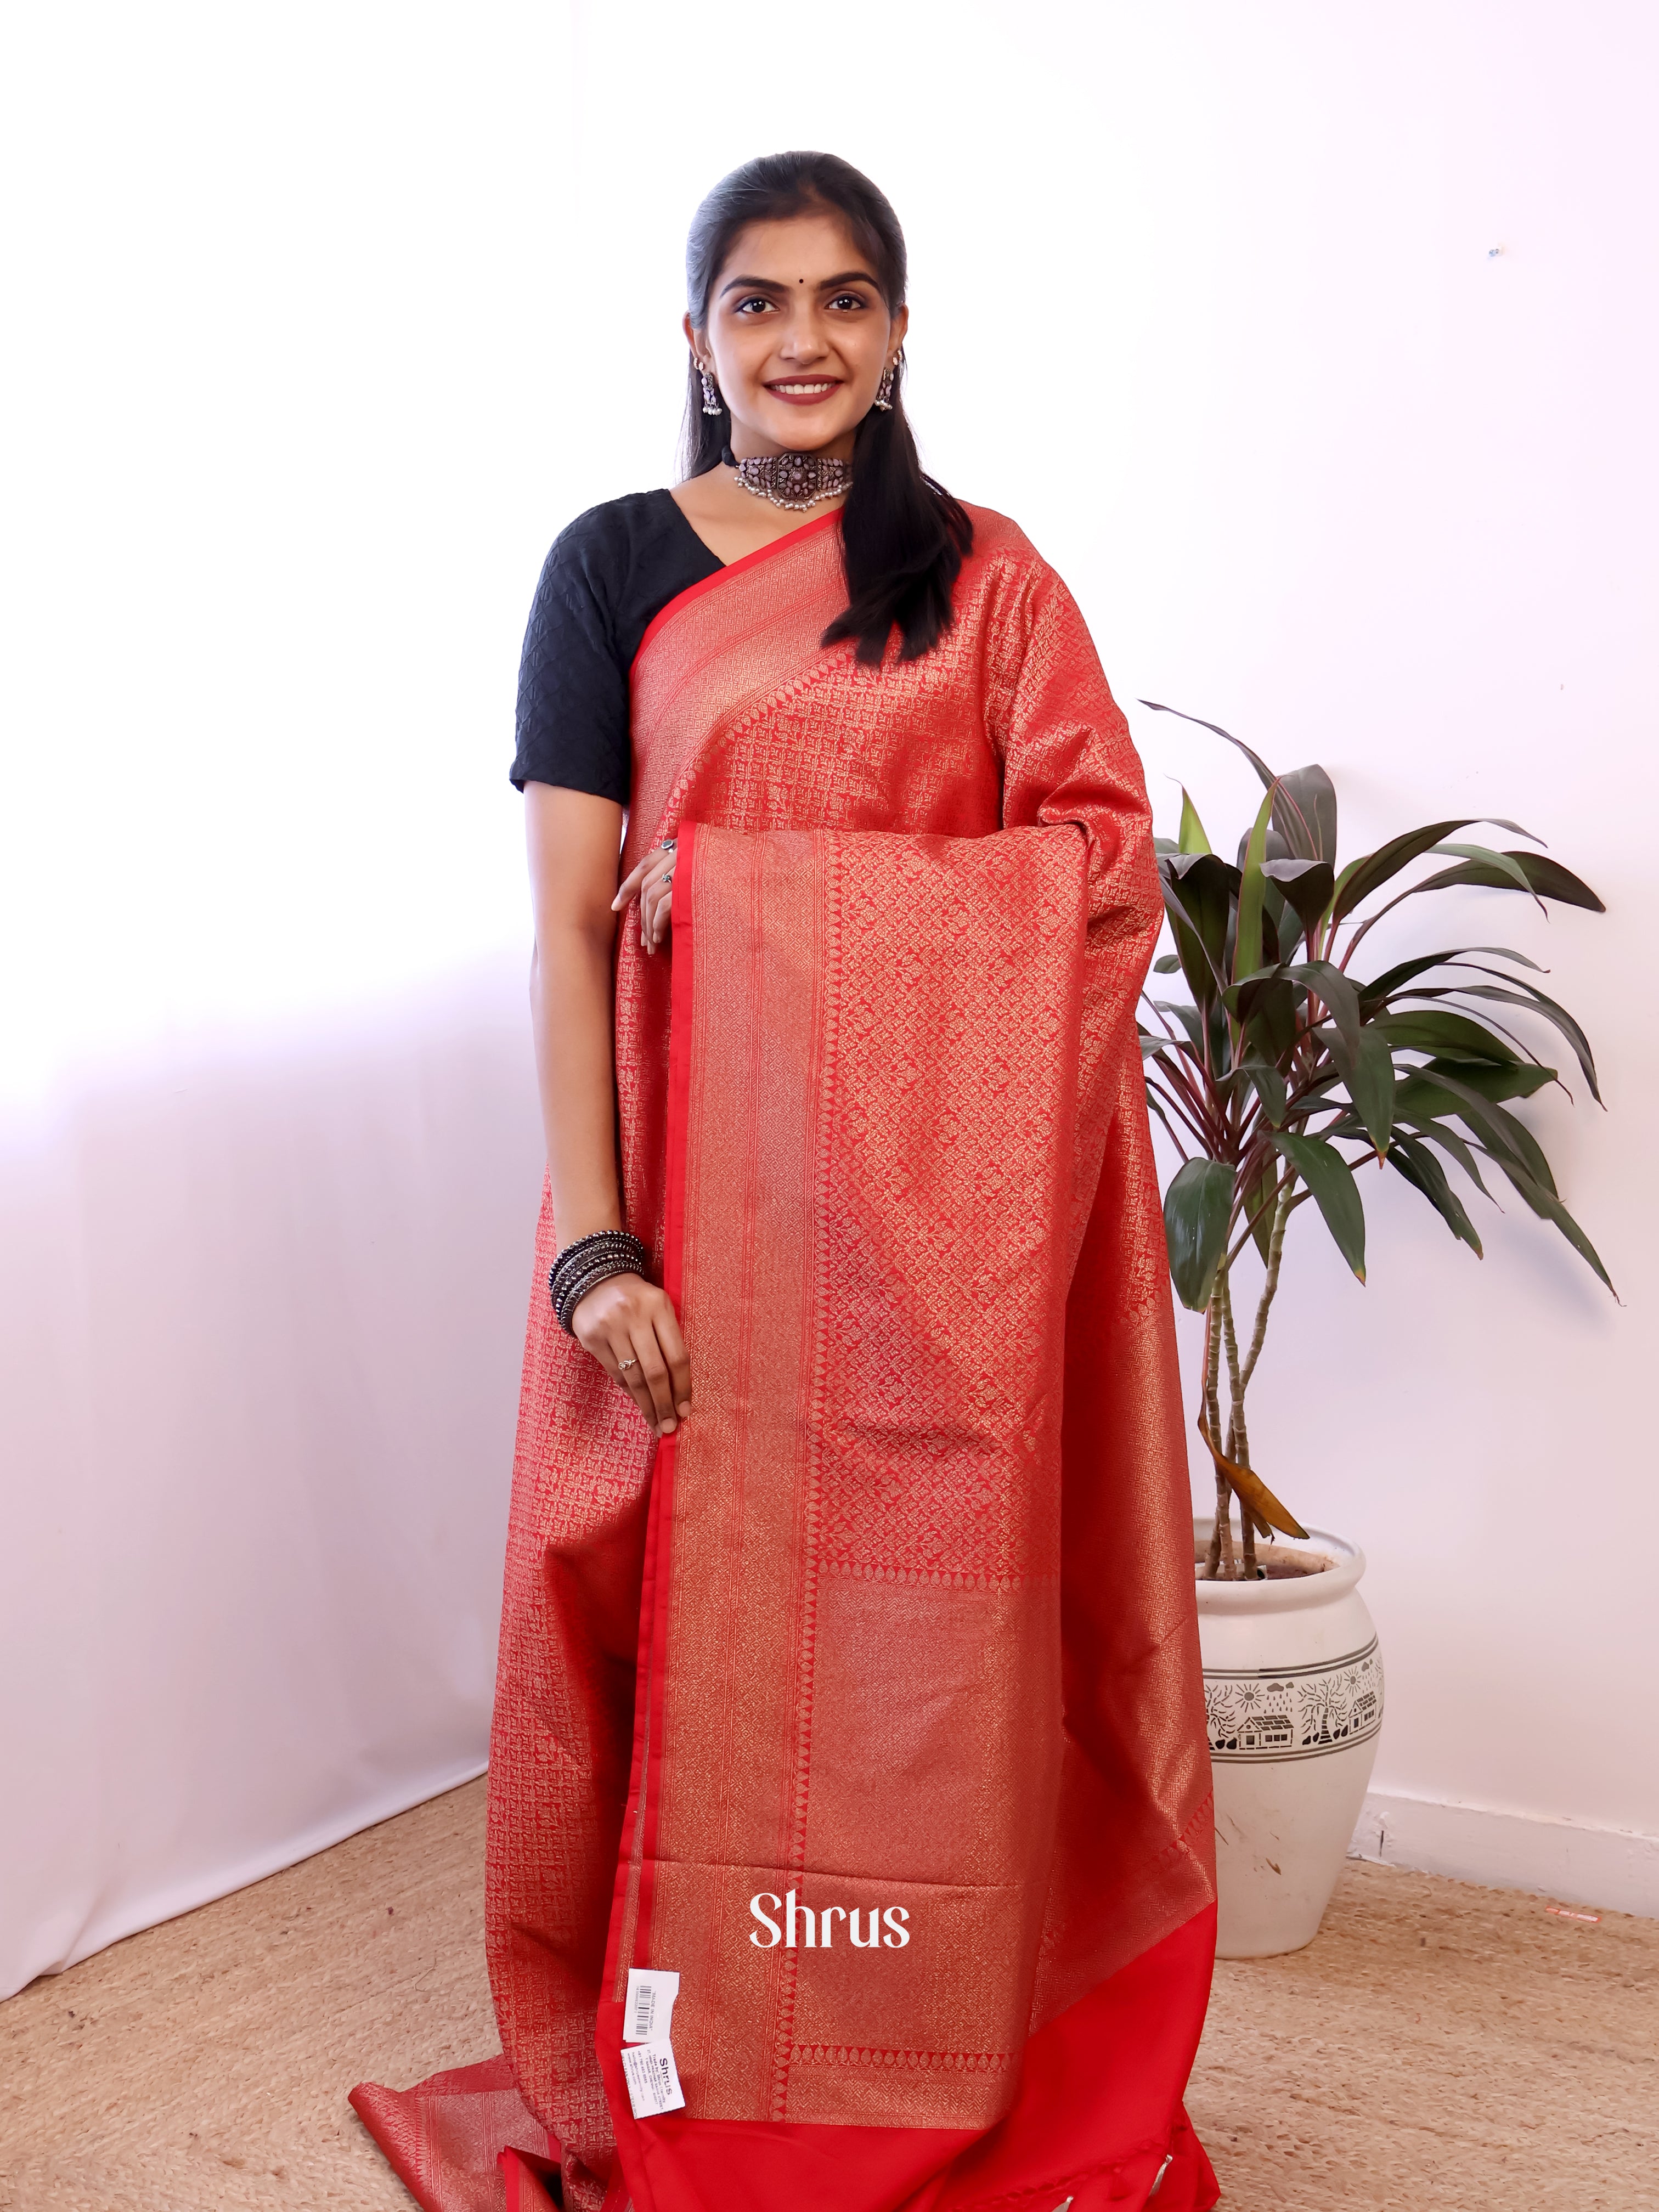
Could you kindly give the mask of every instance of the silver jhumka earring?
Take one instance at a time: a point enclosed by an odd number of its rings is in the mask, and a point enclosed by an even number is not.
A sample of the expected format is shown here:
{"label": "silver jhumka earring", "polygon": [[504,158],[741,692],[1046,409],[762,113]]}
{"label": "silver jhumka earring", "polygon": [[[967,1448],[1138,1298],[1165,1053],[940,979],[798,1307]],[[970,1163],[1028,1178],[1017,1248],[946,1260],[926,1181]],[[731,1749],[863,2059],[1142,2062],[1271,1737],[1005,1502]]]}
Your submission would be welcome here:
{"label": "silver jhumka earring", "polygon": [[891,411],[892,394],[899,368],[904,358],[902,347],[884,370],[873,400],[874,407],[882,411]]}
{"label": "silver jhumka earring", "polygon": [[702,410],[706,416],[718,416],[724,412],[723,402],[708,369],[699,362],[697,365],[702,387]]}

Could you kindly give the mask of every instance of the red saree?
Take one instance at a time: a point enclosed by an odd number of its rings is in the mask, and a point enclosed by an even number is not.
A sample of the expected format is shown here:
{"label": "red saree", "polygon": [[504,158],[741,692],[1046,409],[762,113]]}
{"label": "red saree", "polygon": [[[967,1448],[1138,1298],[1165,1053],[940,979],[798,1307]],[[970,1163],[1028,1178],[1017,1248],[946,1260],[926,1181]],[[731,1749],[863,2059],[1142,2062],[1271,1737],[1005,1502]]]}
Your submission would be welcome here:
{"label": "red saree", "polygon": [[[1012,525],[980,510],[951,634],[922,661],[867,669],[817,640],[845,599],[833,515],[684,593],[652,625],[634,667],[635,795],[623,863],[678,834],[671,957],[646,959],[624,930],[616,987],[621,1151],[628,1223],[654,1249],[692,1349],[696,1412],[662,1447],[547,1309],[553,1226],[544,1206],[525,1373],[490,1775],[489,1961],[505,2058],[397,2095],[366,2087],[352,2100],[428,2212],[563,2203],[592,2212],[1052,2212],[1118,2205],[1202,2212],[1216,2184],[1180,2106],[1206,2001],[1213,1942],[1212,1844],[1183,1447],[1163,1240],[1132,1013],[1160,918],[1140,770],[1073,602]],[[636,2118],[623,2071],[629,1968],[678,1973],[671,2039],[684,2105]]]}

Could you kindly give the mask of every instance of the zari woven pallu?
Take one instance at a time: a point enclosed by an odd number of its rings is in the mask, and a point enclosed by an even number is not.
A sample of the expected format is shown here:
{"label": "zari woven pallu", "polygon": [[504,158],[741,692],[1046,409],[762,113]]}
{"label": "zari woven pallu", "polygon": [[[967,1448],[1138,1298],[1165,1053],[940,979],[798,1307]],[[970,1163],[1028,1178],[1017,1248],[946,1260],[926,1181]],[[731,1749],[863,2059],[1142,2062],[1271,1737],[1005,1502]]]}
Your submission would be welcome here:
{"label": "zari woven pallu", "polygon": [[[671,946],[651,958],[623,931],[615,995],[626,1219],[655,1253],[691,1346],[695,1413],[663,1443],[535,1296],[526,1352],[489,1784],[488,1951],[504,2056],[398,2094],[364,2087],[353,2102],[427,2212],[564,2205],[583,2212],[1201,2212],[1217,2185],[1181,2105],[1206,2002],[1213,1951],[1212,1826],[1194,1607],[1190,1514],[1164,1244],[1133,1014],[1160,906],[1140,768],[1070,595],[1012,524],[981,510],[948,635],[921,660],[868,667],[818,641],[846,599],[834,515],[685,591],[652,624],[632,672],[635,789],[623,866],[678,835]],[[556,1247],[544,1206],[537,1284]]]}

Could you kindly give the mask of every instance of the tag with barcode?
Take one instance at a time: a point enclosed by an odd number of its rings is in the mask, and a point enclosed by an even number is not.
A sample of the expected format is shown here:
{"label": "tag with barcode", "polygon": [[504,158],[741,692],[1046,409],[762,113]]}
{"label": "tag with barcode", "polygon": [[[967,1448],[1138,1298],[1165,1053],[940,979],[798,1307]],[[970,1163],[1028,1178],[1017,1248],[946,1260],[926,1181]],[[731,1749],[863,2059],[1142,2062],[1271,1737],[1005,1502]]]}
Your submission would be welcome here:
{"label": "tag with barcode", "polygon": [[685,2103],[671,2044],[665,2038],[623,2046],[621,2056],[633,2114],[636,2118],[647,2117],[684,2107]]}
{"label": "tag with barcode", "polygon": [[681,1978],[678,1972],[629,1968],[624,2009],[623,2041],[631,2045],[656,2040],[668,2041],[672,2033],[672,2015]]}

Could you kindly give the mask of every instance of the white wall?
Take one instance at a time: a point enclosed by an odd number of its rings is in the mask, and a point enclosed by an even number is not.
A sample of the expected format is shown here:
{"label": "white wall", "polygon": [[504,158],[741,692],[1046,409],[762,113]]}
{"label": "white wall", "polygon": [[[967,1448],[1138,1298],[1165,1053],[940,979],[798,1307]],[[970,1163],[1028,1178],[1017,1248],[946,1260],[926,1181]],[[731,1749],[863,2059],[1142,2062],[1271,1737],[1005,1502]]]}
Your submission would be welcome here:
{"label": "white wall", "polygon": [[[1607,896],[1605,920],[1464,894],[1455,933],[1533,951],[1601,1048],[1608,1112],[1545,1101],[1534,1117],[1627,1302],[1620,1310],[1530,1218],[1484,1216],[1480,1265],[1390,1176],[1370,1190],[1370,1286],[1355,1286],[1305,1219],[1256,1395],[1257,1459],[1298,1510],[1366,1547],[1392,1701],[1376,1779],[1388,1803],[1453,1806],[1452,1870],[1553,1882],[1560,1826],[1659,1838],[1642,1407],[1654,1327],[1642,1255],[1655,1229],[1640,902],[1654,781],[1654,291],[1653,15],[1629,4],[1279,5],[902,6],[838,31],[759,9],[206,6],[40,10],[5,71],[6,201],[29,214],[7,289],[34,344],[5,406],[24,429],[4,598],[18,631],[8,724],[2,1121],[14,1361],[0,1419],[11,1535],[0,1548],[0,1941],[11,1983],[443,1784],[481,1758],[538,1142],[520,1015],[526,924],[506,750],[517,635],[544,542],[582,504],[665,477],[682,386],[678,256],[690,207],[724,168],[771,143],[828,143],[871,169],[907,221],[915,267],[912,398],[932,466],[960,492],[1015,514],[1078,589],[1121,696],[1166,698],[1239,732],[1279,766],[1321,758],[1337,778],[1352,840],[1485,806],[1529,823]],[[1167,824],[1177,774],[1231,836],[1254,787],[1218,742],[1130,708]],[[1653,1851],[1618,1843],[1659,1911]],[[1516,1876],[1513,1835],[1546,1838]]]}

